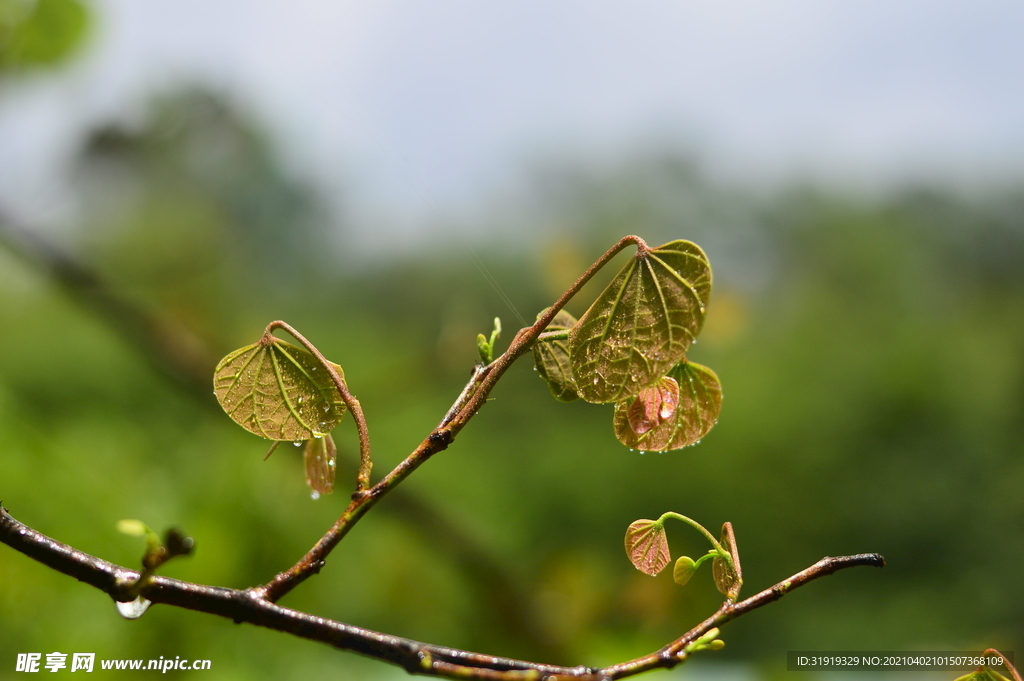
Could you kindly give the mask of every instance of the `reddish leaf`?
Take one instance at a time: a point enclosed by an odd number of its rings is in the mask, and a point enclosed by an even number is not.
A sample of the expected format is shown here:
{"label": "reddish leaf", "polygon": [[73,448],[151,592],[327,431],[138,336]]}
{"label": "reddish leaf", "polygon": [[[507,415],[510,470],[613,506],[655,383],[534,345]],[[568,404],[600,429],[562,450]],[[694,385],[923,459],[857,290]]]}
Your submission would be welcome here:
{"label": "reddish leaf", "polygon": [[638,394],[616,404],[613,419],[616,437],[627,447],[648,451],[667,451],[684,447],[698,442],[716,423],[721,407],[721,388],[717,377],[711,369],[684,359],[664,377]]}
{"label": "reddish leaf", "polygon": [[653,384],[641,390],[632,405],[627,411],[627,418],[631,429],[638,435],[642,435],[659,426],[668,419],[675,415],[679,401],[679,384],[674,378],[664,377]]}
{"label": "reddish leaf", "polygon": [[724,549],[730,553],[733,563],[731,568],[727,561],[721,558],[713,558],[712,567],[716,586],[720,592],[731,600],[735,601],[742,585],[742,575],[735,538],[732,528],[731,523],[727,522],[723,526],[720,542]]}
{"label": "reddish leaf", "polygon": [[635,567],[645,573],[652,576],[656,575],[667,566],[671,559],[665,531],[662,523],[652,520],[643,519],[634,522],[629,527],[625,536],[625,546],[628,557]]}
{"label": "reddish leaf", "polygon": [[331,434],[322,437],[307,439],[304,450],[304,459],[306,474],[306,482],[316,497],[322,494],[330,494],[333,490],[335,478],[337,450]]}

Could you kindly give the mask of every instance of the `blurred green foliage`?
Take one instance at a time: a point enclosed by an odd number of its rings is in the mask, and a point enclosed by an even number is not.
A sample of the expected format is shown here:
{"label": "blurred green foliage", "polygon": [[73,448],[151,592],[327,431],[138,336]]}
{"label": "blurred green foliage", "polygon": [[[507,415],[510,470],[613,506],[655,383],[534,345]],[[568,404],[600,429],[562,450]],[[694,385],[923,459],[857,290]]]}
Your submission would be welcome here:
{"label": "blurred green foliage", "polygon": [[63,61],[81,44],[88,27],[88,14],[84,6],[76,0],[0,0],[0,73],[36,66],[52,66]]}
{"label": "blurred green foliage", "polygon": [[[285,598],[283,605],[420,640],[554,662],[601,664],[652,651],[706,617],[722,598],[707,579],[678,588],[667,571],[653,579],[632,568],[621,546],[629,522],[673,509],[714,528],[729,519],[736,530],[747,596],[827,555],[879,551],[889,560],[883,571],[853,570],[816,583],[723,629],[726,650],[708,655],[752,660],[780,676],[788,649],[1009,649],[1024,638],[1024,537],[1024,193],[1010,190],[970,199],[940,190],[907,190],[871,201],[801,187],[766,197],[710,183],[682,159],[643,157],[606,172],[547,168],[514,225],[496,215],[491,240],[473,243],[481,260],[523,317],[530,319],[618,237],[635,232],[654,244],[685,237],[705,247],[716,275],[705,328],[690,357],[715,367],[725,394],[720,422],[700,444],[680,451],[642,456],[615,442],[608,406],[556,403],[524,358],[497,387],[492,400],[449,450],[434,458],[364,520],[334,553],[322,573]],[[165,565],[162,575],[237,588],[264,582],[302,555],[345,507],[345,491],[313,502],[304,485],[300,451],[287,446],[263,463],[264,442],[238,428],[215,407],[212,363],[228,350],[257,340],[269,320],[286,319],[343,368],[369,419],[379,475],[400,461],[445,414],[477,358],[475,339],[501,314],[509,339],[517,318],[456,244],[455,231],[371,259],[346,249],[350,225],[333,225],[313,189],[287,176],[261,134],[215,96],[193,91],[162,99],[142,127],[99,129],[83,146],[77,168],[83,224],[60,245],[130,303],[172,319],[206,343],[210,384],[171,382],[105,318],[70,298],[37,263],[0,250],[0,497],[16,518],[77,548],[125,565],[138,565],[143,543],[115,531],[118,519],[139,518],[159,532],[174,524],[196,538],[196,553]],[[157,605],[138,621],[121,620],[108,597],[0,546],[0,665],[12,664],[17,652],[95,652],[102,658],[188,657],[213,659],[212,679],[399,678],[403,672],[295,638]],[[525,597],[515,603],[529,628],[512,630],[464,563],[388,509],[406,491],[421,497],[504,568]],[[339,430],[339,487],[354,477],[355,437],[348,422]],[[674,553],[702,553],[701,543],[681,532],[670,537]],[[568,306],[578,316],[617,268]]]}

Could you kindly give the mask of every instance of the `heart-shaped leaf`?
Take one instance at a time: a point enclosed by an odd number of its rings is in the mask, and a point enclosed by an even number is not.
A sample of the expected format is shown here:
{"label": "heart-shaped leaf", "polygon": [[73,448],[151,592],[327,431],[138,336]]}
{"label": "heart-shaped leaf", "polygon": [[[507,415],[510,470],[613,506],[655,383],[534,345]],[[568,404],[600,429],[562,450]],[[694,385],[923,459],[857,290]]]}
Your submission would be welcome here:
{"label": "heart-shaped leaf", "polygon": [[[554,397],[560,401],[569,402],[576,400],[579,396],[573,379],[567,340],[553,340],[534,343],[532,347],[536,371],[547,383]],[[568,312],[561,310],[555,316],[545,331],[567,331],[575,326],[577,320]],[[538,319],[545,314],[546,310],[538,314]]]}
{"label": "heart-shaped leaf", "polygon": [[636,394],[662,376],[683,359],[686,351],[701,329],[711,289],[712,275],[706,255],[697,245],[680,239],[651,250],[641,248],[587,311],[571,331],[569,346],[574,379],[580,396],[588,402],[597,403],[615,402]]}
{"label": "heart-shaped leaf", "polygon": [[732,559],[732,566],[724,559],[720,557],[714,558],[712,562],[713,574],[717,589],[733,601],[737,599],[742,583],[742,575],[736,543],[731,523],[727,522],[723,525],[720,542],[724,549],[728,551]]}
{"label": "heart-shaped leaf", "polygon": [[625,536],[625,546],[628,557],[635,567],[645,573],[652,576],[657,575],[671,560],[665,531],[663,523],[653,520],[643,519],[634,522],[629,527]]}
{"label": "heart-shaped leaf", "polygon": [[[268,335],[258,343],[236,350],[225,357],[216,367],[214,377],[214,391],[221,406],[234,421],[251,432],[267,439],[282,441],[303,441],[325,434],[337,426],[347,409],[328,372],[312,354],[303,349]],[[342,368],[331,363],[335,370],[343,377]]]}
{"label": "heart-shaped leaf", "polygon": [[685,585],[690,579],[696,571],[696,562],[691,558],[687,556],[682,556],[676,562],[674,567],[673,576],[674,581],[680,585]]}
{"label": "heart-shaped leaf", "polygon": [[333,490],[335,478],[337,451],[336,446],[330,434],[326,434],[322,437],[317,437],[307,440],[304,449],[304,459],[307,484],[315,495],[330,494]]}
{"label": "heart-shaped leaf", "polygon": [[[616,404],[613,419],[616,437],[627,447],[648,451],[667,451],[680,448],[696,443],[714,426],[720,413],[722,396],[720,383],[716,375],[711,369],[684,359],[663,378],[641,391],[637,396],[628,398]],[[678,402],[673,412],[671,405],[673,390],[677,390]]]}
{"label": "heart-shaped leaf", "polygon": [[679,399],[679,385],[674,378],[663,377],[650,386],[642,389],[633,401],[632,405],[626,410],[626,417],[631,431],[639,435],[643,435],[676,415]]}

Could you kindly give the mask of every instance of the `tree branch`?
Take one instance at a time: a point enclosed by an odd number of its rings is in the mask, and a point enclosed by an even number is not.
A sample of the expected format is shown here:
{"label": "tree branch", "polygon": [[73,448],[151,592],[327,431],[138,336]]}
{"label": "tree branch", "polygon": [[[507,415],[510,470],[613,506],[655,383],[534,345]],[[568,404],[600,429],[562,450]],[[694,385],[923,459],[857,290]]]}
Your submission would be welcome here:
{"label": "tree branch", "polygon": [[[433,455],[447,448],[458,434],[486,402],[491,390],[504,373],[535,341],[565,304],[610,260],[620,251],[631,244],[636,245],[640,251],[648,250],[647,244],[638,236],[631,235],[622,238],[584,272],[574,284],[531,326],[519,330],[505,352],[490,364],[475,370],[469,382],[443,420],[420,444],[417,448],[369,490],[357,489],[347,509],[306,555],[290,568],[276,575],[263,589],[261,595],[275,602],[321,569],[330,553],[359,520],[380,500]],[[307,341],[282,322],[274,322],[268,329],[279,325],[311,348]]]}
{"label": "tree branch", "polygon": [[[220,409],[211,397],[211,375],[218,360],[206,343],[175,320],[161,317],[144,306],[121,295],[87,264],[17,223],[0,209],[0,245],[55,284],[61,291],[126,341],[146,362],[206,407]],[[510,636],[531,628],[522,609],[514,612],[505,607],[510,603],[524,604],[528,598],[495,558],[473,537],[457,526],[445,520],[435,507],[413,492],[405,490],[382,509],[421,532],[429,534],[429,545],[449,547],[445,554],[477,585],[479,593],[491,601],[489,610],[497,615]],[[365,459],[361,453],[360,468],[365,468]]]}
{"label": "tree branch", "polygon": [[[265,597],[262,588],[240,590],[202,585],[156,576],[140,589],[141,595],[149,601],[207,613],[283,632],[361,654],[402,667],[409,673],[457,679],[487,679],[495,681],[555,681],[573,679],[581,681],[611,681],[657,668],[671,668],[686,660],[693,653],[686,648],[712,630],[746,613],[777,600],[790,591],[818,578],[846,568],[858,566],[884,566],[884,559],[879,554],[862,554],[853,556],[826,558],[768,589],[735,604],[727,602],[713,615],[683,636],[658,651],[637,659],[603,668],[556,666],[492,656],[429,644],[373,631],[278,606]],[[0,542],[53,569],[73,577],[110,595],[115,601],[130,601],[136,596],[133,588],[142,573],[97,558],[50,538],[18,521],[0,505]]]}

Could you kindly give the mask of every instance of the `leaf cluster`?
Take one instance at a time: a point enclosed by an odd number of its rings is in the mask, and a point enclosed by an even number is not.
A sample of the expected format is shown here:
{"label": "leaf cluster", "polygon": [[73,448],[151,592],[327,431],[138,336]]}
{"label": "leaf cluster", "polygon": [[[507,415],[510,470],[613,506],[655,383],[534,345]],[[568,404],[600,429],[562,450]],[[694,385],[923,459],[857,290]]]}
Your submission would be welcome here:
{"label": "leaf cluster", "polygon": [[613,420],[615,435],[627,447],[644,451],[669,451],[696,443],[714,426],[720,412],[722,395],[719,379],[711,369],[689,361],[685,356],[703,326],[712,284],[712,271],[706,255],[696,244],[679,239],[653,249],[642,246],[578,321],[565,310],[558,311],[533,349],[536,370],[559,401],[571,401],[581,398],[588,402],[615,404]]}

